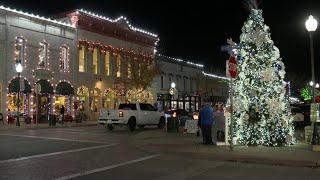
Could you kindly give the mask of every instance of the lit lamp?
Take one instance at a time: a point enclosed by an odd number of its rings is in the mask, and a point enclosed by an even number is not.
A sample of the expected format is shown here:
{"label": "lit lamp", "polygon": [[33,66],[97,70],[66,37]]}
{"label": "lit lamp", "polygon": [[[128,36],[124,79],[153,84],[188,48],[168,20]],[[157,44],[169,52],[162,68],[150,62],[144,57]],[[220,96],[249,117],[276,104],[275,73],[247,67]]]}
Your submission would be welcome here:
{"label": "lit lamp", "polygon": [[18,74],[18,85],[17,100],[17,117],[16,126],[20,126],[19,118],[20,98],[20,75],[23,70],[23,67],[20,61],[17,61],[15,67],[15,69]]}
{"label": "lit lamp", "polygon": [[171,88],[175,89],[174,88],[176,87],[176,85],[173,81],[171,84]]}
{"label": "lit lamp", "polygon": [[[305,26],[306,28],[309,33],[310,41],[310,51],[311,63],[312,81],[312,98],[313,96],[312,102],[315,103],[315,86],[313,86],[313,82],[315,82],[315,78],[314,63],[314,55],[313,40],[312,33],[317,30],[318,23],[316,19],[315,20],[311,14],[307,20],[306,19]],[[319,137],[318,138],[317,131],[316,122],[313,123],[314,128],[312,138],[312,145],[316,145]]]}

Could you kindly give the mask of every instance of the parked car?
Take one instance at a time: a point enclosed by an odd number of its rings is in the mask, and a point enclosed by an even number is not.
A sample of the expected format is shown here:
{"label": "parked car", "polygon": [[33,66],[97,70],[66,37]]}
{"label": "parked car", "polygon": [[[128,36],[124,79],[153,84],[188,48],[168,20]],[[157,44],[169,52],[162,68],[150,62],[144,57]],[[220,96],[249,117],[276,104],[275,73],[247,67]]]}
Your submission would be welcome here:
{"label": "parked car", "polygon": [[101,124],[108,128],[109,130],[113,130],[115,125],[124,125],[128,126],[130,131],[134,131],[136,127],[136,126],[143,127],[146,125],[157,125],[159,129],[160,128],[164,128],[166,124],[164,116],[164,114],[158,111],[155,107],[150,104],[144,103],[122,103],[124,104],[120,104],[117,110],[103,109],[100,110],[99,120],[99,124]]}
{"label": "parked car", "polygon": [[304,116],[303,112],[302,112],[301,108],[297,107],[291,107],[291,114],[293,117],[293,122],[295,126],[301,126],[305,125]]}
{"label": "parked car", "polygon": [[193,117],[192,113],[188,113],[186,110],[182,109],[170,109],[165,112],[165,119],[167,123],[167,119],[170,117],[176,116],[179,121],[179,126],[184,126],[187,119],[188,120],[193,119]]}

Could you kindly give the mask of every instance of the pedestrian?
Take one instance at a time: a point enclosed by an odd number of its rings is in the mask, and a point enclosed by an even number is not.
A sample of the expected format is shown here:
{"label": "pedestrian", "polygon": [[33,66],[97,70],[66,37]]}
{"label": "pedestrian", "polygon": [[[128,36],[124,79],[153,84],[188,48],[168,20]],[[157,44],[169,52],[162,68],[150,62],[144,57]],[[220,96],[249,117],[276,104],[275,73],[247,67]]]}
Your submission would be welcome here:
{"label": "pedestrian", "polygon": [[206,103],[202,109],[201,108],[200,115],[200,125],[202,133],[203,139],[203,144],[210,145],[215,145],[215,144],[212,139],[212,125],[214,120],[213,115],[214,110],[213,109],[210,104],[211,103]]}
{"label": "pedestrian", "polygon": [[62,124],[63,124],[64,116],[65,108],[63,104],[60,109],[61,123]]}

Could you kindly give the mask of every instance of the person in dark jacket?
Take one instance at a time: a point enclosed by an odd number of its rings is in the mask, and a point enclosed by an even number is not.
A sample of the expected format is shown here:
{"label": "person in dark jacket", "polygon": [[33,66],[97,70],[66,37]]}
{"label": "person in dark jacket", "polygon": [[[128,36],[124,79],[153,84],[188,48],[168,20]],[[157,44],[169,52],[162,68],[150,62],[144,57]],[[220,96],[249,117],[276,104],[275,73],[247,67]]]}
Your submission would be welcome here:
{"label": "person in dark jacket", "polygon": [[200,125],[202,133],[203,139],[203,144],[208,144],[212,145],[216,144],[212,141],[212,125],[214,121],[213,116],[214,109],[209,105],[211,104],[207,104],[201,109],[200,114]]}
{"label": "person in dark jacket", "polygon": [[61,123],[62,124],[63,124],[64,118],[65,108],[63,104],[60,109]]}

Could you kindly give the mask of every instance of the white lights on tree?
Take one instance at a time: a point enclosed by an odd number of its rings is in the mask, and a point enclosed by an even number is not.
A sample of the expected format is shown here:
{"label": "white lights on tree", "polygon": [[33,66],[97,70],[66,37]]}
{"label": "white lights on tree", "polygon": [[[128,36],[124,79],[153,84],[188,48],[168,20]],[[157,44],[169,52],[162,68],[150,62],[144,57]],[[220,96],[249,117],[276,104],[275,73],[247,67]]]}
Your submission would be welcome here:
{"label": "white lights on tree", "polygon": [[305,23],[305,28],[306,26],[307,31],[312,32],[316,31],[318,24],[317,20],[315,19],[314,18],[311,14],[308,19],[307,19]]}
{"label": "white lights on tree", "polygon": [[286,93],[286,88],[287,84],[284,80],[285,74],[285,67],[280,56],[279,50],[271,39],[269,31],[269,27],[264,24],[264,20],[262,16],[262,10],[252,9],[248,19],[243,26],[238,51],[237,59],[239,63],[238,68],[239,74],[234,83],[233,112],[234,121],[233,126],[234,131],[232,135],[232,140],[244,145],[254,145],[277,146],[281,146],[285,144],[291,144],[293,141],[293,133],[292,118],[290,114],[290,107]]}

